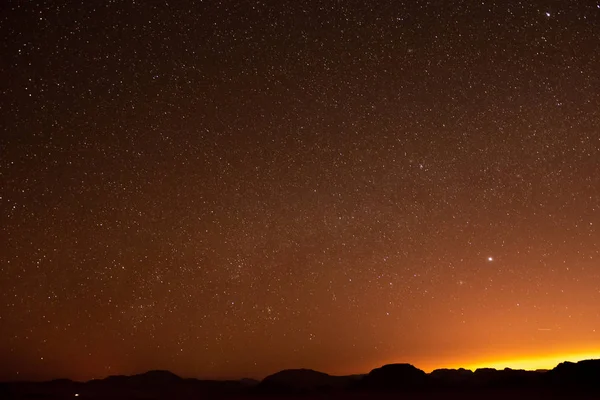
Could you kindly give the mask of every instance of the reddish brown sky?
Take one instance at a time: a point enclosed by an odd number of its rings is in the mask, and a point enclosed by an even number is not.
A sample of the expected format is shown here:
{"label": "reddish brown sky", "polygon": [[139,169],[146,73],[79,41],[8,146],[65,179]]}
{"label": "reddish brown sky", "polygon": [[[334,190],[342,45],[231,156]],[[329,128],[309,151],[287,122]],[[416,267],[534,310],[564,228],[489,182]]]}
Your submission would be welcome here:
{"label": "reddish brown sky", "polygon": [[407,362],[426,368],[600,351],[600,58],[600,5],[593,1],[535,1],[377,1],[180,2],[168,5],[116,2],[8,2],[1,7],[1,117],[4,129],[0,139],[0,379],[90,378],[159,368],[194,377],[260,377],[284,368],[307,367],[334,373],[363,372],[387,362]]}

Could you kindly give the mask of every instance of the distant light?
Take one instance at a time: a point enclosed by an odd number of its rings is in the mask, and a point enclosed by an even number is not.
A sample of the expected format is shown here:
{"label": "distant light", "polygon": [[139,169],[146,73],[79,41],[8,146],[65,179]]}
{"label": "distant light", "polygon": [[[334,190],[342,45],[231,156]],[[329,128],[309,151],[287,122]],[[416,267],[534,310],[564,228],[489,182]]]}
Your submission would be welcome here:
{"label": "distant light", "polygon": [[492,262],[493,261],[493,257],[490,256],[486,259],[490,262]]}
{"label": "distant light", "polygon": [[79,394],[77,393],[73,395],[76,397],[79,397]]}
{"label": "distant light", "polygon": [[546,12],[545,14],[548,18],[549,17],[551,16],[550,12]]}

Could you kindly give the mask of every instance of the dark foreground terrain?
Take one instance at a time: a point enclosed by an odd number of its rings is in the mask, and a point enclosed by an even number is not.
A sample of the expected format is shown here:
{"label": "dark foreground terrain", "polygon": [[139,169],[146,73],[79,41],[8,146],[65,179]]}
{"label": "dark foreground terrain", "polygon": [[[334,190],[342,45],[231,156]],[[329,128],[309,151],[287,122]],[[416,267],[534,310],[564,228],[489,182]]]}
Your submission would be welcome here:
{"label": "dark foreground terrain", "polygon": [[600,399],[600,360],[589,360],[576,363],[565,362],[548,371],[539,371],[480,369],[476,371],[441,369],[428,374],[408,364],[391,364],[375,369],[366,375],[334,376],[311,370],[285,370],[267,377],[260,382],[251,380],[229,381],[213,381],[181,378],[167,371],[154,371],[132,376],[115,376],[87,382],[76,382],[68,380],[58,380],[47,382],[10,382],[0,384],[0,399],[228,399],[357,399],[484,399],[488,400],[503,399]]}

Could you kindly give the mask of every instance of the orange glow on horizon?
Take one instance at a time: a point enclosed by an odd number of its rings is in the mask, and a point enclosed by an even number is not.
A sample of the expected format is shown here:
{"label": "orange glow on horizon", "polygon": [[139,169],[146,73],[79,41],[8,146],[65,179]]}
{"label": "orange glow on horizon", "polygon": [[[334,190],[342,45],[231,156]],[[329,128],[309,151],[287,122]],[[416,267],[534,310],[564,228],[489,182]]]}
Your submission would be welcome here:
{"label": "orange glow on horizon", "polygon": [[547,370],[552,369],[563,362],[577,362],[590,359],[600,359],[600,347],[582,350],[558,351],[554,353],[546,354],[522,354],[516,353],[510,354],[487,355],[477,358],[469,358],[461,361],[456,359],[434,360],[436,359],[416,360],[413,362],[396,358],[385,360],[378,365],[370,366],[372,367],[359,372],[355,371],[352,373],[367,373],[373,369],[377,368],[384,365],[398,363],[409,363],[422,370],[429,373],[437,369],[457,369],[462,368],[474,371],[480,368],[491,368],[500,370],[506,368],[528,370]]}
{"label": "orange glow on horizon", "polygon": [[479,368],[487,368],[502,369],[506,368],[527,370],[550,369],[565,361],[574,362],[590,359],[600,359],[600,348],[585,351],[556,353],[547,355],[536,355],[532,354],[528,355],[498,356],[491,356],[477,360],[473,360],[461,362],[454,362],[441,364],[423,363],[420,366],[417,362],[416,366],[428,373],[436,369],[447,368],[454,369],[463,368],[471,370],[475,370]]}
{"label": "orange glow on horizon", "polygon": [[506,368],[530,370],[543,369],[551,369],[555,367],[559,364],[566,361],[576,362],[588,359],[600,359],[600,350],[593,350],[593,351],[573,353],[564,353],[551,355],[537,356],[529,356],[517,358],[499,359],[495,359],[483,362],[478,362],[466,365],[464,368],[474,370],[478,368],[489,368],[502,369]]}

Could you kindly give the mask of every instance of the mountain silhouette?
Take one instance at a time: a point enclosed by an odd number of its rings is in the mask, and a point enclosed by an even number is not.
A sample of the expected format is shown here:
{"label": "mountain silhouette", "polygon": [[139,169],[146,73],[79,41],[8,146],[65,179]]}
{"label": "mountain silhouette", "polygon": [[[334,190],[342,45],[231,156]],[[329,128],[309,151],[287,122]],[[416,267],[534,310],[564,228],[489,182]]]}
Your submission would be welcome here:
{"label": "mountain silhouette", "polygon": [[153,370],[144,373],[130,376],[124,376],[120,375],[112,376],[102,379],[91,380],[89,383],[95,385],[131,386],[153,386],[172,385],[177,383],[181,383],[184,379],[169,371],[157,370]]}
{"label": "mountain silhouette", "polygon": [[251,379],[222,381],[212,380],[186,379],[167,371],[152,371],[130,376],[117,375],[85,382],[77,382],[65,379],[42,382],[10,382],[0,383],[0,399],[68,399],[76,397],[84,399],[190,399],[209,398],[257,400],[275,395],[277,399],[301,396],[307,398],[323,396],[337,398],[387,398],[386,392],[399,392],[403,399],[501,399],[509,398],[513,400],[534,398],[575,399],[600,399],[600,360],[586,360],[575,363],[565,361],[549,371],[530,371],[507,369],[500,370],[485,368],[474,371],[463,369],[438,369],[428,374],[409,364],[390,364],[374,369],[365,375],[336,376],[308,369],[287,369],[268,376],[259,382]]}
{"label": "mountain silhouette", "polygon": [[360,379],[360,376],[353,375],[349,376],[334,376],[309,369],[287,369],[265,377],[258,386],[257,391],[263,393],[267,392],[274,393],[304,393],[316,391],[323,391],[335,389],[341,389],[349,387],[352,382]]}
{"label": "mountain silhouette", "polygon": [[249,387],[258,385],[260,382],[259,380],[248,378],[243,378],[238,381],[244,385],[249,386]]}
{"label": "mountain silhouette", "polygon": [[473,379],[473,371],[461,368],[459,369],[439,369],[432,371],[429,375],[430,382],[438,387],[456,387],[463,386],[469,382]]}
{"label": "mountain silhouette", "polygon": [[359,387],[363,389],[380,390],[406,390],[420,388],[424,387],[427,382],[427,374],[423,371],[409,364],[389,364],[373,370],[361,380]]}
{"label": "mountain silhouette", "polygon": [[547,372],[545,376],[547,381],[552,385],[556,387],[574,387],[582,389],[595,389],[600,391],[600,360],[586,360],[575,363],[571,362],[563,362],[553,369]]}

